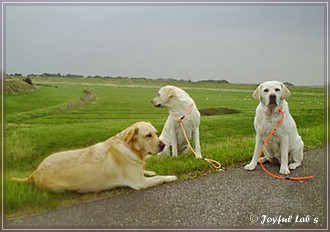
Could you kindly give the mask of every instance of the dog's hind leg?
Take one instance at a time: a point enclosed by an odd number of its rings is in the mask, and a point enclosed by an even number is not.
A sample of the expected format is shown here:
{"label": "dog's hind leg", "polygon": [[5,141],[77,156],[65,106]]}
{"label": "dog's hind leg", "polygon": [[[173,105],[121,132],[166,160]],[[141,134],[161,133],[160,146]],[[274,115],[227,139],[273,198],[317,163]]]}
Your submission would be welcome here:
{"label": "dog's hind leg", "polygon": [[185,146],[184,146],[180,149],[179,154],[181,155],[182,154],[186,154],[189,150],[189,146],[187,145]]}
{"label": "dog's hind leg", "polygon": [[297,143],[296,149],[291,151],[289,157],[290,155],[290,162],[291,160],[294,161],[290,164],[289,165],[289,169],[293,170],[300,166],[303,159],[303,154],[304,144],[302,140],[300,139]]}

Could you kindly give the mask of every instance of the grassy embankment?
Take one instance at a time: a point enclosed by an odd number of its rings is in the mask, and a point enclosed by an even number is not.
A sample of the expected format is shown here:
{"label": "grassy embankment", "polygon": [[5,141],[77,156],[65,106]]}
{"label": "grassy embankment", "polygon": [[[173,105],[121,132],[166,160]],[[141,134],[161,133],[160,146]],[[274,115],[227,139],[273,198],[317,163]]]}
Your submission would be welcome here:
{"label": "grassy embankment", "polygon": [[[5,102],[5,130],[6,136],[5,145],[5,203],[6,217],[10,218],[43,210],[114,195],[132,191],[125,188],[121,188],[93,194],[61,193],[51,193],[39,189],[27,183],[17,183],[10,181],[10,177],[26,177],[33,171],[44,158],[55,152],[71,149],[85,147],[104,140],[117,133],[137,121],[150,121],[160,132],[167,117],[167,110],[154,108],[150,102],[162,85],[170,84],[184,88],[194,99],[199,109],[216,108],[222,108],[213,116],[202,116],[200,129],[202,152],[204,156],[218,160],[226,167],[231,166],[239,166],[250,160],[254,147],[254,136],[253,121],[255,108],[258,103],[251,95],[256,86],[252,85],[175,82],[125,80],[85,79],[77,78],[34,78],[33,82],[40,86],[32,92],[6,97]],[[322,146],[324,142],[324,90],[319,88],[299,87],[290,87],[292,94],[288,100],[291,112],[297,123],[299,132],[305,143],[305,149],[309,149]],[[197,160],[189,153],[183,156],[175,158],[154,156],[147,161],[147,169],[155,171],[159,174],[176,175],[182,180],[203,175],[214,171],[207,163],[201,160]]]}

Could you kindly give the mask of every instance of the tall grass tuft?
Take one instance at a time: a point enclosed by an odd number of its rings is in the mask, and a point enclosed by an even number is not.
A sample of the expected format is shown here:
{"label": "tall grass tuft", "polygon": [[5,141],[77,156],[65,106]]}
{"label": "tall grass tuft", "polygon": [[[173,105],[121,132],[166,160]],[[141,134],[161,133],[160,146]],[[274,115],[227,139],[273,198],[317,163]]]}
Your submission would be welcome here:
{"label": "tall grass tuft", "polygon": [[21,128],[18,127],[14,130],[8,130],[7,129],[5,142],[6,146],[5,154],[6,166],[9,167],[16,169],[17,168],[24,169],[31,165],[31,160],[33,160],[33,154],[35,153],[35,149],[29,138],[26,134],[23,133]]}

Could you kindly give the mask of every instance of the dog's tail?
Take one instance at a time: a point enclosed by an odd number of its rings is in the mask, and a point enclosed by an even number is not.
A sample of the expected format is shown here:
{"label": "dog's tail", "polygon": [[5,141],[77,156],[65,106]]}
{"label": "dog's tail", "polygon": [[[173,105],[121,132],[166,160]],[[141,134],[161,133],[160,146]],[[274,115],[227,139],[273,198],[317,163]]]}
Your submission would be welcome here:
{"label": "dog's tail", "polygon": [[21,182],[31,182],[32,181],[30,177],[22,178],[13,178],[15,177],[11,178],[12,181]]}

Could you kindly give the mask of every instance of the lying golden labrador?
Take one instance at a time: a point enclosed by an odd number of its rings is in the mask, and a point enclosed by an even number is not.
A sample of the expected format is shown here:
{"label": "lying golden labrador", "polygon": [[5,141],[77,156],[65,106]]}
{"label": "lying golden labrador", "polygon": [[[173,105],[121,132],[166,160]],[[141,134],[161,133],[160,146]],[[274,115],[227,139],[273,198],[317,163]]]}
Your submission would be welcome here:
{"label": "lying golden labrador", "polygon": [[[56,153],[46,158],[30,176],[24,179],[12,178],[13,180],[32,183],[41,188],[47,189],[54,192],[70,191],[87,192],[96,192],[120,186],[127,186],[137,190],[177,180],[177,176],[158,176],[153,172],[145,171],[145,156],[148,154],[154,154],[164,150],[165,144],[157,137],[156,130],[150,123],[140,122],[133,125],[121,132],[105,141],[83,149],[67,151]],[[153,177],[145,177],[146,174]]]}

